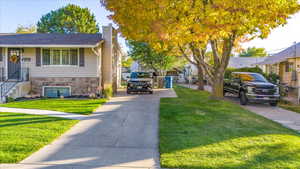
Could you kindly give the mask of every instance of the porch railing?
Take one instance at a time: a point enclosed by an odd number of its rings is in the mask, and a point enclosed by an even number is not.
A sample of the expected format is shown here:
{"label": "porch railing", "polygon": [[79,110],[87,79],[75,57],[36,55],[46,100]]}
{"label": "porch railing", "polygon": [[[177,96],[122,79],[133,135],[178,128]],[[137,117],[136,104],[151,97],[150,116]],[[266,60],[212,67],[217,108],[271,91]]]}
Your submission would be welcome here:
{"label": "porch railing", "polygon": [[4,67],[0,67],[0,82],[4,81],[5,80]]}
{"label": "porch railing", "polygon": [[5,97],[6,97],[9,92],[19,83],[22,82],[29,81],[29,68],[21,68],[21,69],[14,72],[15,73],[10,74],[10,77],[17,77],[15,78],[9,79],[11,78],[6,78],[4,74],[4,68],[0,68],[0,74],[1,78],[0,91],[1,100]]}

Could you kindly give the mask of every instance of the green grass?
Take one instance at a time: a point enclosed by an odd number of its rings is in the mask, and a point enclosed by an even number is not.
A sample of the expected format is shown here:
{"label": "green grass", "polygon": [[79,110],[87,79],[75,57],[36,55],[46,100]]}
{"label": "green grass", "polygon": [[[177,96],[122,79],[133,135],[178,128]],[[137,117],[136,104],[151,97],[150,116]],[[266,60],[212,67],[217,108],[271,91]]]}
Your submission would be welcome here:
{"label": "green grass", "polygon": [[284,101],[282,102],[281,102],[277,105],[280,107],[284,109],[285,109],[295,112],[300,113],[300,105],[294,104],[290,102]]}
{"label": "green grass", "polygon": [[238,105],[227,101],[218,100],[211,100],[207,92],[193,90],[181,87],[174,87],[179,98],[162,98],[160,106],[160,128],[159,130],[161,163],[162,167],[172,168],[223,169],[234,169],[238,168],[243,169],[253,168],[260,169],[289,168],[293,169],[300,168],[300,135],[294,131],[283,127],[276,123],[264,118],[244,109]]}
{"label": "green grass", "polygon": [[42,147],[48,144],[67,130],[77,122],[77,120],[71,120],[59,118],[45,116],[31,115],[11,113],[0,113],[0,163],[14,163],[18,162],[22,160],[28,156]]}
{"label": "green grass", "polygon": [[5,104],[1,104],[0,106],[3,107],[23,108],[28,109],[34,109],[49,110],[65,112],[70,113],[82,114],[86,115],[90,114],[98,107],[106,102],[106,99],[40,99],[36,100],[32,100],[22,101],[12,102]]}

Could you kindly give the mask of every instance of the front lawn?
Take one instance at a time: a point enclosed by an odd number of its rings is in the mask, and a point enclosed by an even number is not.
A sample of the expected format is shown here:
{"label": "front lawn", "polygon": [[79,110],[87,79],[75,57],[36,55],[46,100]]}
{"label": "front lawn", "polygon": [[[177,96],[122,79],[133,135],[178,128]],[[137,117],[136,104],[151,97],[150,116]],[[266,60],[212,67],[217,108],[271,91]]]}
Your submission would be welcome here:
{"label": "front lawn", "polygon": [[44,116],[33,115],[10,113],[0,113],[0,163],[14,163],[18,162],[22,160],[34,152],[38,150],[42,147],[48,144],[56,138],[66,131],[76,123],[77,123],[77,120],[72,120],[52,117]]}
{"label": "front lawn", "polygon": [[242,108],[238,105],[227,101],[218,101],[209,99],[209,93],[180,87],[174,87],[179,98],[162,98],[160,106],[160,128],[159,130],[161,163],[162,167],[171,168],[227,169],[232,168],[239,168],[243,169],[248,168],[266,169],[283,168],[300,168],[300,135],[293,131]]}
{"label": "front lawn", "polygon": [[1,104],[0,106],[3,107],[23,108],[28,109],[34,109],[49,110],[65,112],[70,113],[74,113],[87,115],[92,113],[95,109],[106,102],[106,99],[37,99],[39,100],[34,100],[20,101],[12,102],[5,104]]}

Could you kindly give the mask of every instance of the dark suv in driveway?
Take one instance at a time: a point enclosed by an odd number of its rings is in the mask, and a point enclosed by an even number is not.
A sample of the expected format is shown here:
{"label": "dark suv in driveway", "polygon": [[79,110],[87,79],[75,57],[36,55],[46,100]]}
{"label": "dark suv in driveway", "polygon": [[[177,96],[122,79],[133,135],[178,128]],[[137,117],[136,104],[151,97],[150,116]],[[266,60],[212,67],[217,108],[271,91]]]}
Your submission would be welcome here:
{"label": "dark suv in driveway", "polygon": [[249,102],[268,103],[272,106],[276,106],[280,98],[279,87],[267,81],[262,75],[258,73],[242,72],[233,72],[230,78],[224,80],[224,93],[226,92],[230,93],[235,94],[240,97],[240,103],[241,105],[245,105]]}
{"label": "dark suv in driveway", "polygon": [[132,72],[128,81],[127,86],[127,93],[129,94],[133,92],[147,92],[151,94],[153,93],[153,73],[147,72]]}

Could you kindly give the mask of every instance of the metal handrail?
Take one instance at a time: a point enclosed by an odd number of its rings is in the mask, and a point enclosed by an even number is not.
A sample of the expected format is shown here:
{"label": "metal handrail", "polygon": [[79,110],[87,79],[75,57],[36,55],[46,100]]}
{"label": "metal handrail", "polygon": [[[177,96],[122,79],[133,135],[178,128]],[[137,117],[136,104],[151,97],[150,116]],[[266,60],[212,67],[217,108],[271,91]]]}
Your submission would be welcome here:
{"label": "metal handrail", "polygon": [[[0,85],[1,95],[1,99],[9,93],[9,91],[13,88],[20,82],[27,81],[28,79],[28,75],[26,75],[26,79],[23,78],[22,72],[21,70],[23,69],[15,71],[13,74],[10,75],[12,76],[16,75],[18,72],[19,74],[18,80],[17,78],[15,81],[10,80],[12,79],[7,79],[3,81]],[[7,86],[6,84],[9,83],[14,83],[10,86]],[[29,73],[28,70],[28,68],[26,68],[27,72],[27,74]]]}

